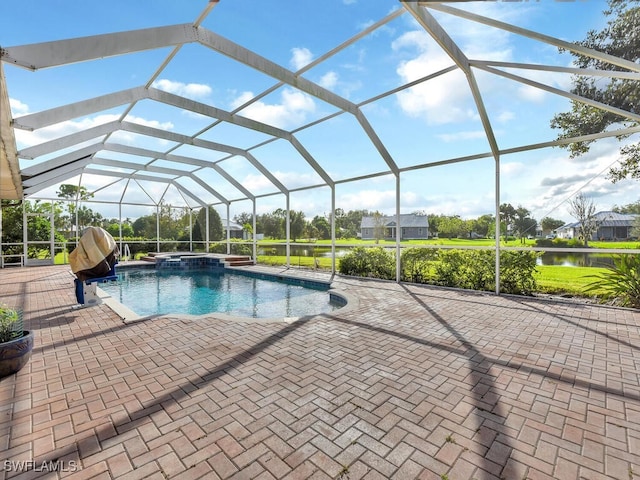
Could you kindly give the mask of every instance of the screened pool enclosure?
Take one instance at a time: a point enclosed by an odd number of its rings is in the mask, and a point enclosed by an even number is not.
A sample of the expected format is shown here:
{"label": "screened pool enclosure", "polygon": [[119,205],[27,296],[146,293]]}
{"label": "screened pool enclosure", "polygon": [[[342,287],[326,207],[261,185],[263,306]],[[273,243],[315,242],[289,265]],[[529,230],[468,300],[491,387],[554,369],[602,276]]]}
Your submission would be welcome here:
{"label": "screened pool enclosure", "polygon": [[[465,217],[487,213],[499,220],[501,203],[525,204],[537,217],[566,215],[565,202],[580,191],[598,192],[603,205],[622,204],[632,185],[621,181],[615,189],[605,177],[607,166],[615,162],[619,136],[628,141],[638,135],[640,115],[569,93],[573,77],[640,80],[640,65],[581,46],[587,30],[601,27],[594,18],[580,16],[581,2],[417,2],[388,0],[373,2],[308,2],[205,0],[187,2],[153,2],[144,15],[111,5],[99,19],[80,8],[38,30],[40,12],[27,8],[5,15],[2,22],[25,25],[16,39],[0,33],[1,199],[60,201],[56,193],[63,183],[86,188],[92,198],[65,200],[103,211],[104,217],[135,218],[168,206],[196,211],[212,205],[227,222],[242,212],[251,212],[256,233],[256,214],[279,209],[286,213],[286,255],[291,254],[290,211],[326,216],[331,226],[333,269],[337,236],[334,211],[362,208],[398,217],[415,211],[456,214]],[[549,122],[555,113],[571,110],[571,102],[580,102],[624,118],[617,130],[560,140]],[[604,71],[574,67],[571,52],[602,60],[612,67]],[[580,141],[594,141],[591,154],[573,160],[561,146]],[[494,244],[498,280],[500,251],[519,248],[502,246],[498,235]],[[400,277],[401,230],[396,231],[397,281]],[[163,8],[171,10],[172,24],[165,23]],[[26,226],[23,241],[25,258],[29,241]],[[255,259],[258,241],[249,240]]]}

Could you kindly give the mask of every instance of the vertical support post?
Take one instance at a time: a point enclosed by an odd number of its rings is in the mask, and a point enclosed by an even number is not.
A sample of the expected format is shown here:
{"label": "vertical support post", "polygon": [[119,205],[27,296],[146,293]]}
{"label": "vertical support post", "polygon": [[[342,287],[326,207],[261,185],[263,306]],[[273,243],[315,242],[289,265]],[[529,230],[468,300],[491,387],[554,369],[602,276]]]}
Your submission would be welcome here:
{"label": "vertical support post", "polygon": [[159,254],[160,250],[160,204],[156,204],[156,238],[157,236],[156,245],[156,250]]}
{"label": "vertical support post", "polygon": [[[54,202],[51,202],[51,210],[50,219],[51,229],[51,233],[54,239],[54,246],[55,244],[55,206]],[[63,258],[63,263],[66,264],[68,263],[67,240],[65,239],[62,246]],[[55,263],[55,254],[54,256],[53,263]]]}
{"label": "vertical support post", "polygon": [[330,218],[331,224],[331,253],[332,251],[331,259],[332,257],[331,273],[335,275],[336,269],[336,238],[335,219],[336,199],[335,184],[331,186],[331,213]]}
{"label": "vertical support post", "polygon": [[119,242],[119,250],[121,255],[125,254],[124,253],[123,249],[122,230],[122,205],[120,201],[118,204],[118,209],[119,233],[119,237],[120,241]]}
{"label": "vertical support post", "polygon": [[28,235],[27,216],[25,206],[26,202],[23,201],[22,205],[23,217],[23,246],[24,264],[26,265],[28,262],[28,256],[27,239]]}
{"label": "vertical support post", "polygon": [[208,254],[209,251],[210,231],[210,218],[209,211],[210,207],[208,206],[206,207],[205,222],[206,231],[205,238],[205,250]]}
{"label": "vertical support post", "polygon": [[256,199],[254,196],[253,201],[252,222],[252,251],[253,261],[257,263],[257,239],[256,235],[257,221],[257,204]]}
{"label": "vertical support post", "polygon": [[79,227],[79,222],[78,203],[78,198],[76,195],[75,204],[75,230],[76,236],[77,240],[80,236]]}
{"label": "vertical support post", "polygon": [[285,227],[286,239],[286,266],[290,268],[290,194],[287,192],[286,203]]}
{"label": "vertical support post", "polygon": [[231,240],[230,233],[230,205],[228,202],[226,205],[226,253],[230,255],[230,238]]}
{"label": "vertical support post", "polygon": [[193,208],[189,207],[189,251],[193,253]]}
{"label": "vertical support post", "polygon": [[400,283],[401,277],[401,233],[402,233],[400,221],[400,175],[398,172],[396,175],[396,282]]}
{"label": "vertical support post", "polygon": [[50,243],[51,261],[51,265],[55,264],[55,241],[54,218],[54,204],[55,203],[51,202],[51,208],[49,216],[50,230]]}
{"label": "vertical support post", "polygon": [[496,223],[495,230],[496,228],[495,241],[495,293],[500,294],[500,158],[496,154],[495,159],[495,219]]}

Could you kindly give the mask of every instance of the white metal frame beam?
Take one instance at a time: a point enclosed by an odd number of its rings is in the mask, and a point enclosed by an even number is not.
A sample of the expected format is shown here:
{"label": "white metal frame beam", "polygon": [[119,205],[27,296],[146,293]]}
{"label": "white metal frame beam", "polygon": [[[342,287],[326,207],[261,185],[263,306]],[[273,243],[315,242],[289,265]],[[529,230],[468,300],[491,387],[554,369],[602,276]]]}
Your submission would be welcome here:
{"label": "white metal frame beam", "polygon": [[289,190],[259,162],[255,157],[245,150],[228,145],[192,137],[185,135],[167,131],[130,122],[121,122],[121,130],[122,130],[163,139],[176,142],[182,145],[192,145],[197,147],[226,153],[244,157],[284,194]]}
{"label": "white metal frame beam", "polygon": [[495,137],[479,88],[468,59],[446,31],[426,8],[419,6],[418,2],[413,2],[407,1],[402,4],[410,12],[414,18],[450,57],[466,76],[473,98],[484,128],[486,137],[494,156],[499,156],[499,149]]}
{"label": "white metal frame beam", "polygon": [[306,79],[255,53],[213,32],[202,27],[198,27],[198,36],[200,43],[232,59],[255,69],[283,83],[294,87],[339,109],[352,114],[356,118],[367,135],[391,170],[397,172],[398,167],[388,151],[366,119],[364,115],[355,104],[323,87]]}
{"label": "white metal frame beam", "polygon": [[136,181],[144,181],[164,183],[175,186],[177,189],[191,198],[197,203],[203,207],[206,207],[206,204],[187,189],[173,179],[169,179],[160,177],[155,177],[147,175],[142,175],[138,173],[128,173],[108,171],[87,168],[83,170],[83,174],[87,174],[100,176],[117,177],[128,179],[132,179]]}
{"label": "white metal frame beam", "polygon": [[162,27],[158,27],[91,36],[4,48],[2,54],[2,60],[27,69],[34,70],[93,60],[136,52],[173,46],[196,41],[196,32],[192,24],[183,24]]}
{"label": "white metal frame beam", "polygon": [[[213,162],[189,157],[170,154],[166,154],[162,152],[113,143],[105,143],[103,149],[111,151],[144,157],[148,157],[152,159],[161,159],[181,163],[194,165],[205,168],[212,168],[237,189],[251,199],[256,197],[250,192],[240,183],[232,177],[223,169],[218,165]],[[185,171],[184,174],[193,177],[193,171]],[[140,164],[140,170],[144,170],[144,165]]]}
{"label": "white metal frame beam", "polygon": [[89,164],[91,160],[87,157],[76,162],[70,163],[56,168],[43,173],[27,177],[23,177],[23,185],[26,187],[34,187],[40,185],[45,185],[50,186],[49,181],[53,179],[57,179],[70,173],[74,173],[65,178],[70,178],[75,175]]}
{"label": "white metal frame beam", "polygon": [[22,150],[18,151],[18,157],[31,160],[35,159],[41,156],[71,147],[98,137],[104,136],[118,129],[120,121],[112,121],[76,132],[65,136],[61,137],[26,148]]}
{"label": "white metal frame beam", "polygon": [[61,122],[89,115],[116,107],[148,97],[145,87],[135,87],[133,88],[124,90],[100,96],[74,103],[15,118],[13,122],[13,126],[20,129],[32,131]]}
{"label": "white metal frame beam", "polygon": [[504,71],[492,67],[480,65],[476,67],[490,73],[510,79],[520,83],[540,89],[561,96],[568,98],[573,101],[583,103],[635,121],[640,121],[640,115],[636,114],[593,100],[553,87]]}
{"label": "white metal frame beam", "polygon": [[103,143],[96,143],[68,153],[67,153],[55,158],[45,161],[33,166],[24,169],[20,172],[24,176],[31,177],[57,168],[62,167],[82,159],[92,156],[103,148]]}
{"label": "white metal frame beam", "polygon": [[[169,46],[176,46],[197,41],[207,47],[251,67],[355,116],[362,128],[391,170],[397,174],[398,168],[391,155],[357,106],[344,98],[213,32],[199,26],[185,24],[86,37],[7,48],[2,51],[2,60],[31,69],[38,69],[91,60]],[[125,104],[132,105],[147,96],[160,100],[153,88],[137,87],[137,88],[114,93],[15,119],[14,124],[15,128],[34,129]],[[237,116],[211,107],[205,112],[194,109],[196,101],[190,108],[183,104],[183,108],[226,121],[282,138],[268,125],[249,122],[242,117],[230,119]],[[397,15],[389,15],[380,25],[387,22]],[[318,173],[324,178],[329,175]],[[350,43],[345,41],[344,48]]]}
{"label": "white metal frame beam", "polygon": [[636,63],[582,46],[576,43],[566,41],[510,24],[449,6],[444,4],[427,2],[418,2],[425,7],[453,15],[462,18],[517,34],[573,52],[582,55],[606,62],[629,70],[633,72],[640,72],[640,66]]}
{"label": "white metal frame beam", "polygon": [[56,176],[51,177],[47,180],[30,187],[24,189],[25,195],[32,195],[40,191],[45,188],[52,186],[65,181],[81,173],[86,166],[81,164],[76,166],[72,167],[68,170],[64,169],[59,170],[55,170]]}

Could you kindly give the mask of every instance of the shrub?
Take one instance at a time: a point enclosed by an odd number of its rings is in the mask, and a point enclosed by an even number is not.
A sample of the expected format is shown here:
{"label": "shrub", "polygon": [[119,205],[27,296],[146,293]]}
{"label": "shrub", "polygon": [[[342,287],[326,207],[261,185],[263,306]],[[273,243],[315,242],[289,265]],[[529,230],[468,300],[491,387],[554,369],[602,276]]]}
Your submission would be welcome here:
{"label": "shrub", "polygon": [[495,256],[493,251],[487,250],[473,250],[471,251],[462,251],[462,264],[461,268],[462,278],[461,288],[477,290],[486,290],[490,291],[495,289]]}
{"label": "shrub", "polygon": [[493,251],[487,250],[444,250],[439,253],[439,260],[435,267],[435,278],[433,283],[444,286],[467,289],[492,291],[495,287],[495,257]]}
{"label": "shrub", "polygon": [[437,285],[452,287],[461,287],[462,266],[463,266],[464,259],[462,258],[463,252],[462,250],[441,250],[438,254],[438,261],[434,266],[435,273],[433,283]]}
{"label": "shrub", "polygon": [[339,268],[341,274],[356,276],[386,279],[395,279],[395,256],[381,247],[374,247],[370,248],[360,247],[356,247],[341,258]]}
{"label": "shrub", "polygon": [[237,255],[241,255],[252,256],[253,254],[253,249],[251,245],[243,244],[239,243],[235,243],[232,241],[230,246],[230,250],[232,254]]}
{"label": "shrub", "polygon": [[401,254],[401,280],[416,283],[429,283],[429,279],[433,276],[431,274],[432,266],[438,255],[437,249],[413,247],[404,249]]}
{"label": "shrub", "polygon": [[614,257],[614,265],[603,265],[609,270],[605,273],[601,273],[596,275],[591,275],[595,280],[587,285],[586,292],[592,292],[596,290],[604,291],[604,298],[608,300],[616,300],[622,306],[626,306],[634,308],[640,308],[640,256],[636,255],[619,255]]}
{"label": "shrub", "polygon": [[227,250],[226,244],[222,243],[217,243],[213,244],[210,244],[209,248],[209,252],[213,253],[222,254],[226,254]]}
{"label": "shrub", "polygon": [[[253,256],[253,250],[252,245],[241,243],[237,240],[232,239],[230,243],[230,253],[234,255],[240,255]],[[212,253],[225,254],[227,253],[227,247],[226,243],[215,243],[210,245],[210,249],[208,250]]]}
{"label": "shrub", "polygon": [[537,260],[540,254],[538,252],[518,251],[506,251],[501,253],[500,258],[501,271],[500,274],[501,286],[500,290],[504,293],[531,295],[536,289],[536,281],[534,275],[536,270]]}
{"label": "shrub", "polygon": [[[417,283],[426,283],[443,286],[475,290],[491,291],[495,290],[495,253],[491,250],[438,250],[427,248],[409,248],[404,250],[401,256],[402,280]],[[537,288],[534,274],[539,253],[527,251],[507,251],[501,253],[501,292],[506,293],[530,295]],[[340,264],[340,273],[348,275],[389,279],[395,279],[395,256],[381,247],[371,248],[357,247],[342,258]]]}
{"label": "shrub", "polygon": [[23,333],[23,327],[21,314],[18,310],[11,308],[4,304],[0,304],[0,343],[8,342],[14,339],[22,337]]}
{"label": "shrub", "polygon": [[569,241],[565,239],[560,238],[556,238],[552,240],[552,247],[557,248],[567,248],[569,245]]}
{"label": "shrub", "polygon": [[542,238],[538,238],[535,242],[536,247],[541,247],[545,248],[554,247],[553,240],[551,239]]}

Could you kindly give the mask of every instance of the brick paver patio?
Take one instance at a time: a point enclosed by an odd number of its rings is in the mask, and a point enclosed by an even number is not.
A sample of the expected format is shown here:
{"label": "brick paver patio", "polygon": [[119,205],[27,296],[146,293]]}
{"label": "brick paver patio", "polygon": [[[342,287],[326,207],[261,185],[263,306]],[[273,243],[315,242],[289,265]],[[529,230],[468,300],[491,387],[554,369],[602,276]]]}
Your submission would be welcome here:
{"label": "brick paver patio", "polygon": [[36,341],[31,361],[20,373],[0,381],[0,446],[4,478],[143,479],[249,478],[264,479],[476,479],[640,479],[640,312],[568,302],[564,303],[336,277],[333,285],[358,299],[348,309],[291,322],[249,322],[214,319],[164,317],[125,323],[106,305],[76,309],[72,276],[67,266],[0,269],[0,301],[24,306],[27,327],[35,331]]}

